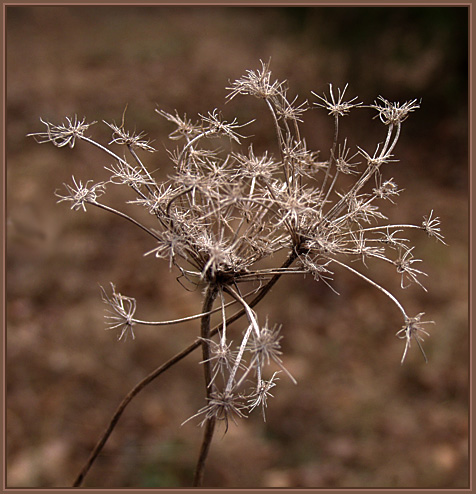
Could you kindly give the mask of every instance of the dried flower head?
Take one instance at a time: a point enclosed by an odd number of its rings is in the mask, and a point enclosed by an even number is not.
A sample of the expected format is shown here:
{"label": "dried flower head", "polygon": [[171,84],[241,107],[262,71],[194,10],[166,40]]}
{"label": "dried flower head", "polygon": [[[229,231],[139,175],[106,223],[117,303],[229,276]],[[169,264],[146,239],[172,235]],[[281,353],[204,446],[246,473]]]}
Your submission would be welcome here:
{"label": "dried flower head", "polygon": [[427,324],[434,324],[434,321],[421,321],[421,317],[425,314],[420,312],[417,316],[413,317],[406,317],[405,321],[405,325],[396,334],[399,338],[407,340],[406,341],[404,352],[401,361],[402,365],[407,355],[408,350],[411,346],[412,338],[416,341],[419,348],[426,362],[428,362],[428,360],[421,344],[424,340],[422,335],[429,336],[429,333],[423,329],[422,325]]}
{"label": "dried flower head", "polygon": [[78,184],[74,176],[72,178],[74,186],[68,184],[64,184],[69,194],[64,196],[56,192],[56,195],[60,198],[58,202],[68,201],[72,202],[71,209],[76,210],[82,209],[86,212],[86,203],[94,204],[97,203],[96,199],[100,196],[105,193],[105,183],[99,183],[91,185],[92,180],[87,181],[85,185],[80,180]]}
{"label": "dried flower head", "polygon": [[[152,242],[145,252],[167,261],[170,269],[177,269],[179,282],[188,289],[200,289],[204,295],[202,310],[189,317],[158,323],[135,320],[136,300],[117,293],[112,283],[112,296],[103,289],[103,300],[108,306],[107,324],[110,329],[119,329],[119,339],[125,339],[140,324],[168,324],[201,319],[200,342],[204,357],[200,360],[205,370],[207,405],[192,417],[202,417],[202,425],[216,420],[228,423],[261,406],[263,415],[276,380],[276,373],[267,379],[268,365],[275,364],[295,383],[295,379],[283,364],[281,325],[269,326],[253,308],[284,275],[310,275],[318,282],[322,281],[333,290],[334,267],[342,268],[363,280],[389,299],[403,315],[404,326],[396,335],[406,340],[402,363],[413,338],[421,348],[422,335],[429,334],[422,328],[421,313],[410,319],[398,298],[372,278],[373,261],[395,266],[402,288],[417,284],[425,273],[415,267],[421,260],[413,257],[414,248],[405,232],[415,228],[444,243],[439,220],[432,212],[419,224],[405,223],[393,224],[380,209],[383,200],[394,202],[402,191],[392,178],[385,178],[387,164],[397,161],[394,157],[403,122],[420,106],[416,99],[401,103],[392,103],[380,96],[372,105],[364,105],[355,98],[346,99],[347,85],[336,90],[329,84],[329,94],[318,95],[314,106],[325,110],[333,118],[334,132],[328,155],[309,149],[300,127],[308,104],[289,94],[288,82],[273,79],[269,63],[261,63],[259,70],[249,70],[229,86],[228,101],[240,95],[250,95],[260,99],[271,116],[276,136],[276,150],[256,153],[252,142],[243,150],[241,144],[248,137],[243,129],[255,120],[242,124],[237,119],[225,117],[217,108],[198,116],[197,121],[158,109],[157,113],[174,127],[169,136],[178,146],[169,152],[171,170],[166,180],[159,182],[153,172],[158,166],[144,164],[135,151],[154,151],[145,132],[130,132],[124,129],[124,114],[120,125],[104,122],[112,131],[112,140],[104,145],[84,134],[91,124],[73,117],[58,126],[44,121],[46,132],[30,134],[40,142],[50,142],[60,147],[83,141],[103,151],[109,160],[110,179],[106,182],[84,184],[73,177],[73,185],[66,185],[68,195],[59,195],[60,201],[69,201],[73,210],[86,210],[86,205],[95,206],[114,214],[141,228]],[[339,119],[357,109],[377,111],[383,136],[372,151],[350,146],[347,138],[341,135]],[[128,208],[145,209],[149,214],[136,216],[98,201],[108,183],[128,186],[133,198],[127,201]],[[210,314],[220,312],[221,326],[213,335],[210,326]],[[243,327],[236,329],[227,322],[241,318],[245,320]],[[119,156],[110,146],[125,145],[124,156]]]}
{"label": "dried flower head", "polygon": [[404,121],[408,118],[409,113],[414,111],[420,107],[416,99],[401,104],[397,102],[392,103],[381,96],[379,96],[379,100],[383,103],[383,105],[376,102],[372,105],[369,106],[378,111],[378,115],[381,121],[386,125],[402,123]]}
{"label": "dried flower head", "polygon": [[52,142],[57,147],[63,147],[67,145],[71,148],[73,148],[77,138],[81,138],[84,136],[84,132],[92,125],[97,122],[85,123],[85,116],[81,121],[79,121],[76,114],[73,118],[66,117],[66,123],[55,125],[40,118],[40,120],[47,128],[45,132],[27,134],[29,136],[33,136],[39,143]]}
{"label": "dried flower head", "polygon": [[313,92],[311,93],[318,98],[322,102],[315,102],[314,105],[324,108],[328,110],[328,114],[335,117],[347,115],[353,107],[354,108],[359,106],[363,103],[354,103],[357,98],[357,96],[347,101],[344,101],[344,96],[346,91],[348,87],[347,83],[342,91],[339,87],[337,90],[337,99],[334,94],[333,85],[329,83],[329,92],[330,100],[327,95],[321,96]]}
{"label": "dried flower head", "polygon": [[247,74],[240,79],[237,79],[228,89],[232,91],[229,93],[228,98],[230,100],[240,94],[243,95],[250,95],[258,98],[267,99],[273,99],[282,94],[285,83],[276,80],[271,84],[271,71],[269,70],[270,62],[266,63],[261,61],[261,70],[246,70]]}
{"label": "dried flower head", "polygon": [[197,413],[182,423],[182,425],[194,418],[203,414],[204,417],[199,425],[202,426],[208,421],[213,420],[223,421],[225,424],[225,433],[228,430],[230,418],[236,425],[236,418],[246,418],[246,415],[242,412],[248,408],[248,406],[244,401],[244,396],[226,390],[222,392],[213,391],[208,399],[208,404],[197,412]]}
{"label": "dried flower head", "polygon": [[143,131],[137,134],[135,132],[131,133],[123,128],[123,123],[120,127],[115,123],[109,123],[103,120],[103,121],[113,132],[112,139],[109,144],[125,145],[134,149],[139,149],[150,152],[154,152],[155,150],[150,144],[151,141],[149,139],[145,139],[146,135]]}
{"label": "dried flower head", "polygon": [[135,322],[133,318],[136,310],[136,300],[133,298],[127,297],[116,292],[115,285],[111,282],[112,295],[108,296],[104,288],[101,287],[103,301],[108,305],[109,309],[107,309],[108,315],[105,316],[108,321],[108,329],[113,329],[120,328],[121,330],[118,336],[119,341],[122,339],[127,340],[127,335],[129,332],[134,340],[135,336],[133,329]]}

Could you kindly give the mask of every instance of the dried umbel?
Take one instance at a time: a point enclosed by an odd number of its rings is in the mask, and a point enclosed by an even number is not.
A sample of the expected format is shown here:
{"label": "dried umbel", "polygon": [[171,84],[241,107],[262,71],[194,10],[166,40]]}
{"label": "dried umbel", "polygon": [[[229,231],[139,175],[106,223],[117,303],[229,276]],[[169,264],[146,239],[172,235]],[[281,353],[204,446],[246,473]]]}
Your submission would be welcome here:
{"label": "dried umbel", "polygon": [[[200,313],[173,321],[149,322],[135,318],[136,301],[117,292],[113,284],[111,296],[103,288],[103,299],[109,308],[107,318],[110,329],[119,329],[119,339],[123,339],[143,324],[164,325],[199,319],[201,330],[197,346],[202,345],[206,404],[196,415],[206,429],[195,480],[196,486],[201,483],[204,463],[216,421],[235,421],[260,406],[264,414],[271,388],[276,387],[276,372],[266,378],[270,362],[296,382],[285,366],[280,343],[287,329],[263,321],[254,308],[279,278],[288,274],[309,274],[331,287],[333,265],[340,266],[369,283],[393,302],[402,315],[404,326],[396,334],[405,340],[402,364],[414,339],[427,360],[421,345],[423,330],[422,313],[411,318],[394,295],[374,281],[368,273],[366,260],[372,258],[393,265],[404,289],[413,282],[423,287],[420,278],[424,273],[414,266],[420,262],[404,233],[407,229],[418,229],[442,243],[438,219],[431,210],[420,225],[388,223],[378,204],[387,200],[394,203],[400,191],[392,178],[384,178],[385,164],[396,161],[393,153],[401,132],[402,123],[420,106],[415,99],[403,104],[390,102],[381,97],[370,106],[345,97],[347,88],[334,90],[331,84],[327,95],[315,95],[314,107],[325,109],[334,121],[334,137],[327,159],[308,148],[300,129],[304,113],[312,107],[307,101],[297,104],[297,97],[289,100],[286,82],[272,80],[268,64],[262,62],[260,70],[250,71],[230,85],[228,100],[246,94],[262,99],[273,118],[279,153],[256,154],[252,144],[242,145],[246,126],[235,119],[227,122],[217,109],[199,117],[197,122],[157,109],[157,113],[175,126],[169,137],[181,145],[169,153],[174,168],[165,182],[158,183],[137,153],[155,151],[144,133],[131,133],[124,128],[124,116],[121,125],[104,122],[113,132],[109,145],[104,145],[85,135],[91,125],[74,117],[59,125],[44,122],[47,131],[33,134],[40,142],[50,142],[59,147],[83,141],[102,149],[115,162],[106,168],[111,174],[109,181],[97,183],[73,180],[59,200],[71,202],[71,209],[86,211],[87,206],[99,207],[134,223],[151,237],[152,246],[145,254],[162,259],[179,272],[181,281],[203,288],[203,305]],[[353,154],[339,130],[339,120],[358,108],[375,111],[387,132],[372,153],[358,147]],[[149,212],[152,220],[147,225],[126,213],[108,206],[103,200],[108,185],[127,185],[133,193],[130,203]],[[129,155],[121,157],[110,149],[111,143],[125,146]],[[216,137],[229,139],[231,145],[226,150],[215,148]],[[210,315],[215,312],[221,313],[222,321],[215,329],[210,327]],[[244,317],[246,321],[240,330],[228,329],[231,322]],[[282,264],[273,266],[274,259],[283,259]],[[237,306],[241,310],[230,315]],[[155,162],[149,169],[158,169]]]}

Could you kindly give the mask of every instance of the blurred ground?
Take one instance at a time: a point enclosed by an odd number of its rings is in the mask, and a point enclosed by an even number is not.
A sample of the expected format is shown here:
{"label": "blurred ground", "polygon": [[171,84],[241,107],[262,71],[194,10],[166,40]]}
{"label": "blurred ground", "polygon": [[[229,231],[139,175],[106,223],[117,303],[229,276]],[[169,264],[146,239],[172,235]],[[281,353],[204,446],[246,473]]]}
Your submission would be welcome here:
{"label": "blurred ground", "polygon": [[[436,322],[426,343],[428,366],[414,347],[404,365],[399,364],[404,344],[393,335],[402,326],[398,312],[381,294],[344,272],[336,272],[335,286],[340,296],[310,279],[281,280],[258,312],[283,325],[284,363],[298,379],[297,387],[283,377],[269,406],[265,425],[258,412],[215,437],[206,475],[207,486],[218,487],[371,487],[459,488],[468,487],[468,264],[467,13],[465,8],[362,8],[112,7],[7,7],[7,388],[7,487],[69,487],[122,397],[143,377],[194,339],[196,325],[138,329],[136,341],[117,342],[114,333],[105,331],[99,286],[114,282],[121,293],[138,298],[138,316],[158,320],[193,314],[200,307],[200,294],[185,292],[165,264],[142,254],[154,246],[138,231],[100,211],[76,212],[57,202],[53,192],[74,175],[84,181],[103,176],[104,157],[82,143],[73,150],[37,144],[25,134],[43,130],[39,117],[58,122],[76,113],[90,120],[120,120],[126,103],[128,126],[149,132],[160,152],[146,158],[167,175],[166,135],[171,129],[153,112],[156,106],[190,116],[220,107],[226,116],[258,120],[252,129],[258,147],[273,146],[273,129],[260,101],[241,99],[224,106],[227,84],[270,58],[275,78],[288,79],[291,92],[311,99],[310,90],[322,94],[330,81],[370,104],[380,95],[394,102],[422,98],[422,108],[407,120],[395,156],[402,161],[388,172],[405,191],[388,214],[392,222],[418,222],[433,209],[441,219],[448,247],[415,234],[416,256],[423,259],[428,293],[415,286],[402,292],[396,275],[373,267],[374,277],[396,293],[410,314],[421,312]],[[85,483],[85,487],[189,487],[202,434],[193,422],[179,425],[204,404],[199,354],[192,354],[142,392],[126,411]],[[382,138],[382,127],[368,113],[345,120],[343,131],[350,143],[368,149]],[[323,111],[310,111],[304,127],[309,146],[327,154],[333,126]],[[110,136],[101,123],[90,129],[104,143]],[[128,191],[116,190],[110,200],[123,201]]]}

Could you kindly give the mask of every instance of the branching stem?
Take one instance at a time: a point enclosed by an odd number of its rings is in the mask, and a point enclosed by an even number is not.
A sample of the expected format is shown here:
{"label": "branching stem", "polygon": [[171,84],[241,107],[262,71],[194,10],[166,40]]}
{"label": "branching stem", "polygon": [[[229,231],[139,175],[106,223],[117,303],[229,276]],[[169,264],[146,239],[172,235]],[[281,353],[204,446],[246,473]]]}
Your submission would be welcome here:
{"label": "branching stem", "polygon": [[[73,483],[73,487],[80,487],[82,484],[86,475],[102,450],[118,422],[122,414],[133,398],[149,384],[163,373],[199,347],[202,343],[201,339],[197,338],[194,342],[153,371],[136,385],[123,399],[112,416],[107,426],[90,455],[88,459]],[[248,305],[252,308],[261,301],[272,288],[281,276],[281,272],[272,277],[256,296]],[[299,255],[294,251],[292,251],[281,267],[283,269],[289,267],[296,259]],[[229,325],[242,317],[247,312],[243,309],[228,318],[225,323]],[[209,334],[210,338],[223,328],[223,322],[212,329]]]}

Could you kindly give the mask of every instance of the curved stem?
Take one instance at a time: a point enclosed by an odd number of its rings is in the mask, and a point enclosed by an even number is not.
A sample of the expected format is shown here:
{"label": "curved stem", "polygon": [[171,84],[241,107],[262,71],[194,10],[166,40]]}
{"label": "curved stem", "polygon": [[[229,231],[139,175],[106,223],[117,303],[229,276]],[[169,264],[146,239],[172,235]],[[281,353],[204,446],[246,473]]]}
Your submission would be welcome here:
{"label": "curved stem", "polygon": [[[140,166],[143,171],[146,175],[149,180],[155,185],[157,190],[158,190],[158,188],[155,182],[151,176],[147,169],[139,158],[137,154],[131,145],[128,145],[129,152],[130,152],[133,157]],[[148,183],[145,184],[145,185],[149,192],[153,195],[153,191]]]}
{"label": "curved stem", "polygon": [[[135,396],[149,384],[164,372],[198,348],[202,343],[201,339],[197,338],[194,342],[153,371],[136,385],[123,399],[112,416],[106,428],[74,482],[72,487],[79,487],[107,441],[113,431],[125,409]],[[281,276],[281,273],[276,273],[270,280],[261,290],[258,294],[249,304],[250,307],[257,305],[271,289]],[[293,250],[281,267],[283,269],[289,267],[299,255]],[[231,324],[247,313],[242,309],[226,320],[227,325]],[[223,322],[212,329],[209,334],[210,338],[223,328]]]}
{"label": "curved stem", "polygon": [[[137,324],[155,326],[171,325],[178,324],[192,320],[199,319],[206,315],[210,315],[217,312],[222,311],[227,307],[236,303],[236,301],[232,301],[222,305],[222,306],[209,311],[206,313],[202,313],[177,319],[164,321],[146,321],[133,318],[130,320],[134,323]],[[304,271],[301,272],[304,273]]]}
{"label": "curved stem", "polygon": [[117,215],[131,222],[140,228],[153,237],[157,240],[160,240],[160,237],[156,234],[143,225],[133,218],[122,212],[101,203],[94,201],[86,201],[87,203],[95,206]]}
{"label": "curved stem", "polygon": [[[205,315],[201,318],[201,328],[202,350],[204,371],[206,394],[207,401],[211,400],[212,386],[211,388],[212,377],[209,340],[210,336],[210,315],[209,313],[218,294],[217,285],[208,285],[204,300],[202,311]],[[205,464],[213,437],[216,421],[214,417],[206,421],[204,434],[196,467],[193,484],[194,487],[200,487],[203,482]]]}
{"label": "curved stem", "polygon": [[132,389],[123,399],[111,418],[109,423],[95,447],[91,453],[87,461],[73,483],[73,487],[80,487],[86,475],[104,446],[115,427],[121,416],[127,406],[137,394],[156,378],[194,350],[200,345],[201,340],[197,339],[194,343],[190,345],[163,364],[152,372],[138,383]]}
{"label": "curved stem", "polygon": [[405,320],[409,319],[403,307],[397,299],[387,290],[373,281],[358,271],[343,263],[335,259],[327,258],[332,261],[336,263],[352,272],[363,279],[389,297],[395,304],[402,313],[405,319]]}

